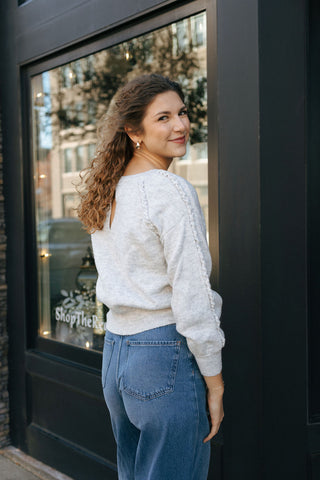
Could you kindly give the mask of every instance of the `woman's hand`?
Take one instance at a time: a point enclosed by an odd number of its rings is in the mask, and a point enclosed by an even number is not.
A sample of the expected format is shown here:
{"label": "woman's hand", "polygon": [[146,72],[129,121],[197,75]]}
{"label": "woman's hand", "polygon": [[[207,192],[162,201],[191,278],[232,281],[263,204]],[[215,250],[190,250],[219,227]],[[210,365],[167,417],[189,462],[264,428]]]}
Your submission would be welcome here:
{"label": "woman's hand", "polygon": [[220,389],[213,392],[208,391],[207,396],[209,410],[211,422],[211,430],[208,436],[202,441],[205,443],[213,438],[214,434],[215,436],[218,431],[224,416],[223,403],[223,389]]}
{"label": "woman's hand", "polygon": [[224,417],[223,400],[224,386],[221,373],[217,375],[210,377],[204,377],[208,388],[207,399],[210,417],[211,423],[211,430],[209,434],[203,441],[205,443],[212,439],[214,435],[218,432],[220,425]]}

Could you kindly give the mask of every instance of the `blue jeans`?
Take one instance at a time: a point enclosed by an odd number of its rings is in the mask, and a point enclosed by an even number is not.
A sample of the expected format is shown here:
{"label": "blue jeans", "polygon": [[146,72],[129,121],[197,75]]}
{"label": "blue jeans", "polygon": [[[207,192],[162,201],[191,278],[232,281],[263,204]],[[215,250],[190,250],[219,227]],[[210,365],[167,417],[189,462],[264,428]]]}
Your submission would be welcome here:
{"label": "blue jeans", "polygon": [[104,396],[110,413],[113,431],[117,444],[117,459],[119,480],[207,480],[210,455],[210,442],[202,443],[210,430],[206,409],[206,387],[195,360],[187,346],[186,339],[176,331],[175,325],[169,325],[126,336],[118,335],[106,332],[103,355],[102,380]]}

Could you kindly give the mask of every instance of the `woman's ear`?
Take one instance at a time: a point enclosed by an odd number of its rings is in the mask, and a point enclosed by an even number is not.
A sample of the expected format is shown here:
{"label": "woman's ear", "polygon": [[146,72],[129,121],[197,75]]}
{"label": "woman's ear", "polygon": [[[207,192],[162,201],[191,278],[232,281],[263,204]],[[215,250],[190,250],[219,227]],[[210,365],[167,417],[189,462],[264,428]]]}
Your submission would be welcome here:
{"label": "woman's ear", "polygon": [[141,136],[140,136],[132,131],[129,127],[125,127],[125,131],[126,133],[133,142],[135,144],[137,144],[137,142],[142,143]]}

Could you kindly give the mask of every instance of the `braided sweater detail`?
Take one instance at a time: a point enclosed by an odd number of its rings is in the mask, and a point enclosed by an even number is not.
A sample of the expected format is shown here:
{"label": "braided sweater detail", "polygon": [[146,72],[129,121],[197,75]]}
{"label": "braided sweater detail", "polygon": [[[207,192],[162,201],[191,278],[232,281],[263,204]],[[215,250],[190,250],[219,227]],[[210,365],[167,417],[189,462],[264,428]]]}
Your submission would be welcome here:
{"label": "braided sweater detail", "polygon": [[195,223],[195,212],[192,208],[190,201],[190,196],[188,196],[184,190],[183,186],[183,182],[178,182],[175,176],[164,170],[160,170],[158,173],[168,178],[174,185],[178,191],[186,206],[193,235],[198,254],[202,272],[202,277],[206,289],[208,294],[211,309],[216,322],[217,327],[220,339],[221,349],[225,343],[225,338],[223,332],[219,329],[220,325],[220,320],[215,310],[215,304],[210,284],[208,275],[206,269],[203,253],[200,246],[197,234],[197,229]]}

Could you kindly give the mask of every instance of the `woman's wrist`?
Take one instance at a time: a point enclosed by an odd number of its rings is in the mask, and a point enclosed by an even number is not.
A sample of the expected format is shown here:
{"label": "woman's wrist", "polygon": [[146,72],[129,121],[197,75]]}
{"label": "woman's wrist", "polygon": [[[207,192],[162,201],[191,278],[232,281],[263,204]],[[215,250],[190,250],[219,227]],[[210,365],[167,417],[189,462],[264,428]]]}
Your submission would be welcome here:
{"label": "woman's wrist", "polygon": [[217,392],[223,393],[224,389],[224,383],[221,372],[217,375],[213,376],[204,376],[204,379],[206,383],[208,389],[210,393],[219,393]]}
{"label": "woman's wrist", "polygon": [[210,396],[222,396],[224,393],[224,384],[219,386],[208,388],[208,392]]}

